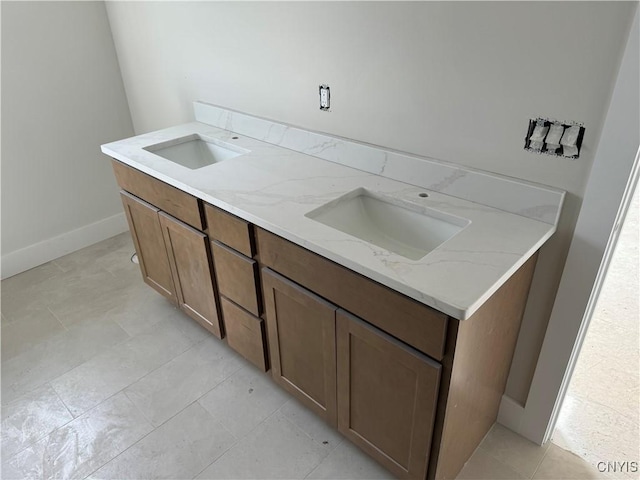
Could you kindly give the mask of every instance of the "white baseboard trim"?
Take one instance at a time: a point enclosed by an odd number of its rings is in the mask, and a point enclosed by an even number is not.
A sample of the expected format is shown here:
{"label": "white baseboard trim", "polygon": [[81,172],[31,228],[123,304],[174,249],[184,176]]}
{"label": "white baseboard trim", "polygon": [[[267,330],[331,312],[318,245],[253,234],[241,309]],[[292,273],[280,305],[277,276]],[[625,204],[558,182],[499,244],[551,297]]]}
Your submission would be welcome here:
{"label": "white baseboard trim", "polygon": [[0,265],[1,278],[4,279],[25,271],[72,252],[88,246],[121,233],[128,229],[126,218],[123,212],[68,232],[9,253],[1,256]]}
{"label": "white baseboard trim", "polygon": [[520,434],[520,431],[525,410],[525,408],[510,397],[503,395],[501,402],[497,420],[497,422],[515,432]]}

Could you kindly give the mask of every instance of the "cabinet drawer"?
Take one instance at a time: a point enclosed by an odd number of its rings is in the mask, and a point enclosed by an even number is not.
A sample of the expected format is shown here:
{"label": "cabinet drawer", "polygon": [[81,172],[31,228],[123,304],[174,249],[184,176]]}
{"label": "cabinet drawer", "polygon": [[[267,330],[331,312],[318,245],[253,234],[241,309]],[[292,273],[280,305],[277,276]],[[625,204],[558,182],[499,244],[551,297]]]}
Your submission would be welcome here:
{"label": "cabinet drawer", "polygon": [[265,333],[263,320],[252,315],[225,298],[221,297],[220,299],[227,339],[229,346],[235,350],[263,371],[268,371],[265,347]]}
{"label": "cabinet drawer", "polygon": [[254,315],[259,316],[261,312],[261,303],[258,296],[258,271],[257,262],[240,254],[216,241],[212,241],[211,243],[215,269],[219,292],[222,295],[233,301]]}
{"label": "cabinet drawer", "polygon": [[113,159],[112,164],[118,185],[124,190],[142,199],[199,230],[203,230],[204,228],[198,199],[178,189]]}
{"label": "cabinet drawer", "polygon": [[255,253],[252,228],[251,224],[237,217],[211,205],[205,204],[205,213],[210,237],[234,249],[248,257],[252,257]]}
{"label": "cabinet drawer", "polygon": [[380,284],[260,228],[256,228],[256,243],[261,264],[267,266],[363,319],[395,337],[438,360],[443,358],[444,353],[448,316]]}

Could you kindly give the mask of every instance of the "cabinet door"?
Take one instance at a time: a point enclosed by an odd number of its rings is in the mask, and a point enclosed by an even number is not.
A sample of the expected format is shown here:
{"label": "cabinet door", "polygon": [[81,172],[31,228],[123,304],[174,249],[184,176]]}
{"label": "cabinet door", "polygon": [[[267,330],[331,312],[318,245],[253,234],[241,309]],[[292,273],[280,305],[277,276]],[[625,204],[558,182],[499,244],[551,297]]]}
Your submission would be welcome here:
{"label": "cabinet door", "polygon": [[140,268],[145,282],[160,293],[168,298],[173,302],[177,304],[175,289],[159,218],[159,210],[151,205],[126,192],[121,191],[121,197],[138,257]]}
{"label": "cabinet door", "polygon": [[207,238],[205,234],[179,221],[163,212],[159,212],[159,216],[161,224],[177,295],[179,306],[184,312],[218,337],[222,339],[222,331],[214,287],[210,255]]}
{"label": "cabinet door", "polygon": [[270,270],[265,268],[262,272],[268,335],[273,379],[331,425],[336,426],[336,365],[335,320],[336,307],[298,285]]}
{"label": "cabinet door", "polygon": [[399,478],[426,478],[440,375],[440,365],[419,352],[389,336],[376,328],[339,309],[337,316],[337,376],[338,430]]}

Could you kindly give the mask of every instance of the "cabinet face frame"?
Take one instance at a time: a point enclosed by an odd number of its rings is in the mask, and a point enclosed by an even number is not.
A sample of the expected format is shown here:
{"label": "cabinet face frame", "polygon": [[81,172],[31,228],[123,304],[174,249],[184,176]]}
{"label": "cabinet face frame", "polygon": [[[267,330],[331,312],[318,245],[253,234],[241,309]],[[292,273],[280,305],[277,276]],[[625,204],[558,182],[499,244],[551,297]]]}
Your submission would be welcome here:
{"label": "cabinet face frame", "polygon": [[[184,312],[220,339],[224,336],[221,326],[219,307],[216,301],[216,296],[213,272],[211,266],[211,256],[208,246],[207,235],[195,229],[163,212],[158,212],[159,217],[173,278],[179,306]],[[195,274],[197,278],[191,278],[190,285],[185,287],[184,283]]]}
{"label": "cabinet face frame", "polygon": [[[159,209],[124,191],[120,191],[122,201],[138,258],[140,268],[144,281],[150,286],[175,304],[178,302],[176,292],[159,217]],[[148,223],[145,228],[139,228],[138,223],[146,217]]]}
{"label": "cabinet face frame", "polygon": [[[262,277],[266,309],[266,314],[272,376],[276,382],[298,399],[310,409],[332,426],[337,427],[336,370],[335,316],[337,307],[324,300],[316,295],[267,268],[262,268]],[[305,311],[305,319],[295,319],[299,322],[313,321],[320,323],[321,339],[309,338],[307,343],[320,340],[322,356],[320,371],[310,381],[322,382],[319,386],[325,394],[323,399],[314,398],[312,394],[304,390],[287,376],[287,372],[283,372],[283,359],[288,353],[281,348],[281,338],[283,337],[282,324],[287,314],[278,303],[277,296],[288,299],[302,306]],[[305,339],[300,337],[300,341],[304,343]]]}
{"label": "cabinet face frame", "polygon": [[[435,361],[343,310],[338,310],[336,323],[337,347],[337,388],[338,430],[349,439],[399,478],[426,478],[438,397],[441,366]],[[366,421],[366,413],[385,409],[391,403],[388,398],[381,400],[370,389],[371,385],[366,383],[375,383],[377,375],[381,382],[392,377],[401,370],[414,375],[413,390],[394,392],[407,404],[413,405],[408,420],[404,425],[377,423],[381,415]],[[381,355],[380,365],[370,367],[379,369],[373,372],[355,371],[353,359],[355,344],[354,339],[366,345],[369,354]],[[409,447],[401,453],[408,459],[403,464],[394,459],[379,443],[406,433],[404,440]],[[352,421],[353,415],[363,415],[365,420],[359,419],[376,438],[367,438],[367,432],[357,430]],[[352,397],[362,388],[368,412],[357,412],[358,405],[363,405],[362,399],[356,403]]]}

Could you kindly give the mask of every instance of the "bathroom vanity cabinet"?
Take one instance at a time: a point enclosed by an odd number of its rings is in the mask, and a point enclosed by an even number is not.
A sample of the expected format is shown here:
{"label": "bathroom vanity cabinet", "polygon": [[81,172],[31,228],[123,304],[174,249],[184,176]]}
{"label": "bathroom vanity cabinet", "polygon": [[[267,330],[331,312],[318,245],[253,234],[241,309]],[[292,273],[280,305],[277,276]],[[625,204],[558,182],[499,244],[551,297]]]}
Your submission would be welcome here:
{"label": "bathroom vanity cabinet", "polygon": [[200,215],[199,200],[128,166],[114,161],[113,166],[116,179],[122,190],[121,197],[136,250],[144,281],[175,304],[188,315],[220,339],[223,335],[222,325],[215,286],[210,252],[206,234],[199,230],[203,225]]}
{"label": "bathroom vanity cabinet", "polygon": [[167,184],[115,160],[113,165],[145,281],[264,372],[269,372],[274,381],[399,478],[454,479],[494,423],[503,394],[537,257],[531,257],[468,319],[462,322]]}

